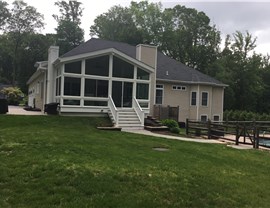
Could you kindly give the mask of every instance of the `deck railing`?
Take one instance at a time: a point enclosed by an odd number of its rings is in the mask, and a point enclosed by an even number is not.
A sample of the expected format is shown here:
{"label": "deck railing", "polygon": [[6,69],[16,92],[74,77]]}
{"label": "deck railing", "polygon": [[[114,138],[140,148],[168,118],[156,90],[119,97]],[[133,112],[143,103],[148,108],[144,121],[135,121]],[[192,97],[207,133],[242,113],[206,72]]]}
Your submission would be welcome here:
{"label": "deck railing", "polygon": [[133,107],[140,121],[142,126],[144,125],[144,112],[140,106],[140,105],[138,101],[134,95],[133,100]]}
{"label": "deck railing", "polygon": [[113,101],[111,96],[109,96],[108,105],[109,108],[112,114],[113,118],[115,122],[115,125],[118,126],[118,111]]}

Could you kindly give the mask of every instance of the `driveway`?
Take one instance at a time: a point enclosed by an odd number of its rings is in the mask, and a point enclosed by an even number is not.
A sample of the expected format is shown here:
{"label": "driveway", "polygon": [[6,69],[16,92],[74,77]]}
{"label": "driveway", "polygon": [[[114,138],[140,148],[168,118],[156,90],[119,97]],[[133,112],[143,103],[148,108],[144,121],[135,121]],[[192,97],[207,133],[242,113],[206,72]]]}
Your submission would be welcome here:
{"label": "driveway", "polygon": [[8,106],[8,108],[9,112],[6,114],[13,115],[47,115],[43,113],[44,112],[38,111],[27,111],[22,108],[24,107],[18,106]]}

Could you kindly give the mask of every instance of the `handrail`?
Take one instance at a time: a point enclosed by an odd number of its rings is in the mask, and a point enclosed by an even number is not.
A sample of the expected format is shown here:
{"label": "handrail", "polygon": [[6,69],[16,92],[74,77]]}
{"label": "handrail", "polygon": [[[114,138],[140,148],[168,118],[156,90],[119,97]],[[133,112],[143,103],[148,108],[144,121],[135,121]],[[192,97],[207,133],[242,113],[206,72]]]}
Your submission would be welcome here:
{"label": "handrail", "polygon": [[142,126],[144,125],[144,112],[140,106],[138,101],[134,95],[133,100],[134,109],[135,111],[138,116]]}
{"label": "handrail", "polygon": [[114,121],[115,119],[116,125],[117,127],[118,125],[118,111],[115,105],[111,96],[112,95],[109,95],[108,106],[112,114]]}

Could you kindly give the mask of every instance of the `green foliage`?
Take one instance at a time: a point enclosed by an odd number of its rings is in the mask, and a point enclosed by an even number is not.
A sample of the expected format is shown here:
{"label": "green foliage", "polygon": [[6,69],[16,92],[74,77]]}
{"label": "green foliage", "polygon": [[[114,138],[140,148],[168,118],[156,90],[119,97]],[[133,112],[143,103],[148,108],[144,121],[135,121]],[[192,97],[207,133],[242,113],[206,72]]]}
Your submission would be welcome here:
{"label": "green foliage", "polygon": [[178,122],[172,119],[164,119],[166,120],[162,120],[161,123],[166,126],[170,128],[179,127],[178,123],[176,123]]}
{"label": "green foliage", "polygon": [[187,8],[183,6],[177,5],[173,8],[165,8],[163,11],[161,3],[150,3],[147,1],[143,1],[139,2],[131,2],[130,7],[113,6],[109,11],[98,16],[94,21],[94,25],[90,27],[90,35],[106,39],[127,42],[131,44],[145,43],[157,45],[161,51],[167,55],[188,65],[207,73],[209,64],[216,60],[219,51],[220,37],[220,33],[215,26],[210,26],[210,19],[205,14],[194,9]]}
{"label": "green foliage", "polygon": [[3,30],[6,24],[7,19],[10,17],[10,13],[7,7],[8,6],[7,2],[1,0],[0,3],[0,30]]}
{"label": "green foliage", "polygon": [[179,134],[181,130],[180,129],[179,127],[173,127],[169,129],[171,130],[170,131],[175,134]]}
{"label": "green foliage", "polygon": [[248,111],[232,110],[228,110],[224,111],[224,121],[228,120],[229,121],[263,121],[270,121],[270,114],[262,113],[263,114]]}
{"label": "green foliage", "polygon": [[24,96],[24,95],[20,89],[21,88],[15,87],[8,87],[3,89],[2,88],[1,93],[4,94],[7,98],[9,106],[10,105],[18,105],[20,101]]}
{"label": "green foliage", "polygon": [[78,1],[73,1],[69,0],[68,2],[64,1],[59,1],[55,2],[55,4],[59,9],[60,15],[56,15],[54,14],[53,16],[58,23],[58,25],[56,29],[56,44],[59,46],[60,50],[60,55],[61,55],[80,45],[80,44],[84,42],[84,32],[82,28],[80,27],[82,14],[82,3]]}
{"label": "green foliage", "polygon": [[133,45],[136,45],[140,43],[143,43],[143,37],[142,33],[136,26],[133,20],[133,16],[131,11],[127,8],[124,8],[120,6],[114,6],[107,12],[103,14],[98,16],[94,21],[94,26],[93,24],[90,28],[90,35],[93,36],[97,36],[102,39],[104,39],[124,42],[129,43]]}
{"label": "green foliage", "polygon": [[177,121],[176,121],[172,119],[164,119],[166,120],[162,120],[161,123],[169,128],[170,132],[177,134],[181,133],[180,132],[180,129]]}

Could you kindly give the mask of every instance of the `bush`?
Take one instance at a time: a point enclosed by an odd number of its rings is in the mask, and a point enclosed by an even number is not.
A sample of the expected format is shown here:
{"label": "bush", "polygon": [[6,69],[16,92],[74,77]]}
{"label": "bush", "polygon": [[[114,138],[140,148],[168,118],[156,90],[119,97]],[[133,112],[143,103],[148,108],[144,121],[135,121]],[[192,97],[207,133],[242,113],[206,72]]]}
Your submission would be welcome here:
{"label": "bush", "polygon": [[166,120],[162,120],[161,123],[169,128],[170,132],[177,134],[181,133],[180,132],[180,129],[178,124],[179,123],[174,120],[170,119],[164,119]]}
{"label": "bush", "polygon": [[270,115],[265,113],[261,114],[253,112],[247,111],[242,111],[236,110],[234,111],[230,110],[226,110],[224,113],[224,120],[233,121],[251,121],[255,120],[260,121],[269,121],[270,119]]}
{"label": "bush", "polygon": [[20,101],[24,96],[24,95],[20,89],[21,88],[15,87],[9,87],[2,89],[1,92],[3,94],[7,97],[8,104],[11,105],[18,105]]}
{"label": "bush", "polygon": [[170,128],[169,129],[176,127],[179,128],[179,127],[178,123],[174,120],[170,119],[164,119],[166,120],[162,120],[161,123],[166,126]]}
{"label": "bush", "polygon": [[177,134],[181,133],[180,132],[180,128],[178,127],[172,127],[174,128],[170,128],[170,132]]}

